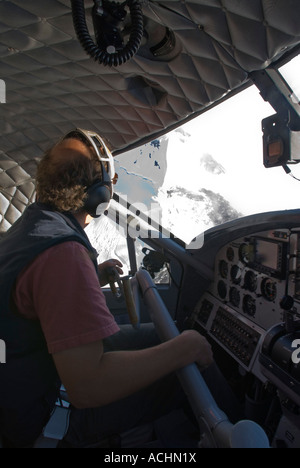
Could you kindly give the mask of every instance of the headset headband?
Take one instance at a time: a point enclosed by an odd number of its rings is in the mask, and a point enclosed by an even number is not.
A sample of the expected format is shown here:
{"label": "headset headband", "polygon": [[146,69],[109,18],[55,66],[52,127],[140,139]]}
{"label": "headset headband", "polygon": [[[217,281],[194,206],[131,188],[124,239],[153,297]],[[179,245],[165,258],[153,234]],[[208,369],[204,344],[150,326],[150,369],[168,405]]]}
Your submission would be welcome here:
{"label": "headset headband", "polygon": [[[103,183],[108,183],[112,184],[115,176],[115,172],[113,156],[101,137],[95,132],[78,128],[74,131],[81,133],[92,146],[94,149],[99,160],[102,164],[102,168],[104,167],[103,179]],[[109,177],[107,179],[105,171]]]}
{"label": "headset headband", "polygon": [[85,209],[92,217],[98,217],[108,206],[113,195],[113,184],[116,183],[117,176],[115,173],[113,157],[103,140],[97,133],[87,130],[76,128],[75,130],[68,133],[63,139],[70,137],[73,137],[74,133],[82,135],[87,143],[93,147],[101,165],[102,171],[102,179],[97,180],[94,184],[87,188],[87,198],[85,202]]}

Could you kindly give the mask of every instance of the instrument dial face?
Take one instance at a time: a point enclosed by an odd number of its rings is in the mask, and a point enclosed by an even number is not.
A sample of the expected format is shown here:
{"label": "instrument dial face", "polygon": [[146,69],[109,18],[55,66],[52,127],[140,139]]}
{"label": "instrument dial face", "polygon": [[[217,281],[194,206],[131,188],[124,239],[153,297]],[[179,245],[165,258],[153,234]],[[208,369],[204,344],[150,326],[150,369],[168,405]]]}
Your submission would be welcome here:
{"label": "instrument dial face", "polygon": [[222,278],[227,278],[228,274],[228,265],[226,261],[225,260],[221,260],[219,264],[219,272]]}
{"label": "instrument dial face", "polygon": [[246,243],[242,243],[239,248],[239,257],[241,261],[245,264],[248,264],[253,258],[253,247],[250,245]]}
{"label": "instrument dial face", "polygon": [[234,282],[232,283],[239,284],[241,280],[241,278],[242,272],[240,267],[237,265],[233,265],[231,268],[230,272],[231,280]]}
{"label": "instrument dial face", "polygon": [[256,311],[256,307],[255,300],[249,295],[245,295],[243,301],[243,311],[247,314],[251,316],[254,316]]}
{"label": "instrument dial face", "polygon": [[236,307],[238,307],[240,303],[240,294],[239,290],[235,287],[231,287],[229,292],[229,296],[231,304]]}
{"label": "instrument dial face", "polygon": [[225,299],[227,293],[227,289],[226,285],[224,281],[220,280],[218,283],[218,292],[219,296],[221,299]]}
{"label": "instrument dial face", "polygon": [[244,282],[244,288],[252,292],[256,291],[257,285],[257,277],[255,273],[253,271],[249,270],[245,275]]}
{"label": "instrument dial face", "polygon": [[262,281],[261,286],[261,291],[264,298],[271,302],[272,301],[273,301],[276,299],[277,291],[276,283],[271,279],[270,278],[266,278]]}

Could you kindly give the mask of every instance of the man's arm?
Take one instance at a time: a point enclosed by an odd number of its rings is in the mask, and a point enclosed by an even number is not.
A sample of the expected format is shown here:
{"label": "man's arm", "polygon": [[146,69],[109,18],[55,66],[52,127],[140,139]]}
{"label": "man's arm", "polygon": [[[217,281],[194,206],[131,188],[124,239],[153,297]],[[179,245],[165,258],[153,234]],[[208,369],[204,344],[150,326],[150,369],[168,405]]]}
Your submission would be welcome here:
{"label": "man's arm", "polygon": [[71,402],[77,408],[95,407],[108,404],[125,397],[151,384],[157,380],[193,362],[197,362],[201,367],[205,367],[212,363],[212,354],[210,346],[204,337],[194,330],[188,330],[171,340],[151,348],[135,351],[120,351],[103,353],[102,340],[75,348],[53,354],[54,361],[63,384],[66,389]]}

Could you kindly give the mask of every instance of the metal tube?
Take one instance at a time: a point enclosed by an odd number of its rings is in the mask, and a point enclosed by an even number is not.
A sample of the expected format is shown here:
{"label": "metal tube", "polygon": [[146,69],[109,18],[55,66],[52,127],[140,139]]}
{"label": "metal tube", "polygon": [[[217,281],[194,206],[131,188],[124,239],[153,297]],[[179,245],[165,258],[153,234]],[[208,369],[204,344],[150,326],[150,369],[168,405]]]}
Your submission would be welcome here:
{"label": "metal tube", "polygon": [[[234,425],[229,421],[225,413],[218,407],[207,386],[196,364],[191,364],[177,371],[178,377],[190,403],[196,418],[199,424],[200,431],[203,435],[201,447],[210,447],[229,448],[236,447],[265,448],[269,447],[268,440],[262,428],[252,421],[241,421]],[[136,274],[141,290],[152,320],[159,336],[162,341],[167,341],[179,335],[179,332],[158,292],[156,287],[147,271],[143,270],[139,270]]]}
{"label": "metal tube", "polygon": [[[206,420],[209,420],[209,425],[213,428],[223,420],[227,420],[227,416],[218,408],[200,372],[195,364],[191,364],[178,371],[178,375],[183,385],[194,408],[197,408],[197,417],[202,418],[204,415]],[[142,290],[142,293],[153,322],[159,336],[162,341],[169,340],[180,334],[167,309],[157,291],[148,272],[144,270],[139,270],[136,275],[138,281]],[[201,401],[201,406],[199,409],[199,401]]]}

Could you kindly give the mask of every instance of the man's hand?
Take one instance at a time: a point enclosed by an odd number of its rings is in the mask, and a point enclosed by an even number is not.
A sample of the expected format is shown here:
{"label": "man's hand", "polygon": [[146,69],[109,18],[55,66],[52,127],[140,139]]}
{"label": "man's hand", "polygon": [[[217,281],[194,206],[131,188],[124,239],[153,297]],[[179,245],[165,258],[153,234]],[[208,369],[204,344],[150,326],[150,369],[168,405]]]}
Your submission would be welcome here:
{"label": "man's hand", "polygon": [[209,366],[214,362],[211,346],[205,337],[195,330],[186,330],[181,333],[181,337],[182,339],[186,338],[188,341],[188,347],[189,351],[185,353],[185,357],[189,363],[189,361],[193,361],[199,366],[199,370],[203,370]]}
{"label": "man's hand", "polygon": [[112,268],[116,270],[119,275],[123,275],[123,271],[122,269],[123,265],[119,260],[115,259],[110,259],[98,265],[98,276],[100,283],[102,287],[104,286],[115,279],[111,275],[111,270]]}

